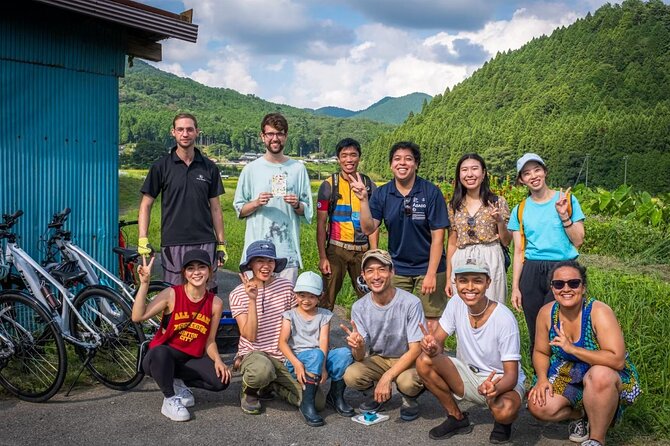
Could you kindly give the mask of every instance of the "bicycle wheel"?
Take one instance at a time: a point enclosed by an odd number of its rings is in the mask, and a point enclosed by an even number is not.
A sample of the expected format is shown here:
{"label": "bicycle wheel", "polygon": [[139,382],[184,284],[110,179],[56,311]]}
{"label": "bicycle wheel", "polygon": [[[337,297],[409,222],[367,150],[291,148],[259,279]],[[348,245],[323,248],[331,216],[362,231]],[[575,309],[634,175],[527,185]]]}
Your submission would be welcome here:
{"label": "bicycle wheel", "polygon": [[31,402],[44,402],[58,392],[64,380],[67,368],[66,350],[60,330],[46,311],[29,296],[13,291],[0,292],[0,346],[0,384],[20,399]]}
{"label": "bicycle wheel", "polygon": [[[87,365],[92,374],[104,385],[115,390],[128,390],[136,386],[144,376],[136,371],[139,345],[144,341],[145,337],[140,325],[132,322],[130,309],[123,299],[110,289],[98,286],[91,286],[83,289],[76,297],[73,304],[83,319],[101,338],[101,343],[91,353],[91,358]],[[73,336],[87,342],[93,342],[93,336],[85,327],[75,313],[70,314],[70,328]],[[86,360],[88,352],[79,346],[76,350],[82,360]]]}
{"label": "bicycle wheel", "polygon": [[[171,286],[169,283],[161,281],[151,281],[148,290],[146,300],[147,305],[158,293]],[[149,337],[153,336],[160,326],[162,317],[162,314],[158,314],[143,323],[144,330],[145,334]],[[137,294],[137,290],[135,296],[135,298]]]}

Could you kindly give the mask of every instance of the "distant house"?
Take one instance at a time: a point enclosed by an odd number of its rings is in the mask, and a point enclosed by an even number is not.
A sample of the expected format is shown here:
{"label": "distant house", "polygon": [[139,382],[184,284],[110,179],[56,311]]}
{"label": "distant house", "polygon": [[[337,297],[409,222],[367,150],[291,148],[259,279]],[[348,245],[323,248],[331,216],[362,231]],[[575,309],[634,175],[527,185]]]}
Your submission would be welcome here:
{"label": "distant house", "polygon": [[21,237],[21,246],[38,259],[37,243],[53,213],[67,207],[73,208],[68,225],[78,243],[109,267],[115,264],[111,248],[118,243],[118,199],[119,107],[118,78],[124,76],[128,56],[154,61],[162,60],[160,40],[172,38],[193,42],[197,39],[198,26],[191,23],[191,11],[179,15],[128,0],[21,0],[4,3],[0,23],[0,109],[6,133],[0,146],[0,213],[9,213],[21,208],[25,213],[16,228]]}
{"label": "distant house", "polygon": [[247,161],[245,162],[253,161],[262,156],[262,154],[261,153],[251,152],[246,152],[238,159],[241,161]]}

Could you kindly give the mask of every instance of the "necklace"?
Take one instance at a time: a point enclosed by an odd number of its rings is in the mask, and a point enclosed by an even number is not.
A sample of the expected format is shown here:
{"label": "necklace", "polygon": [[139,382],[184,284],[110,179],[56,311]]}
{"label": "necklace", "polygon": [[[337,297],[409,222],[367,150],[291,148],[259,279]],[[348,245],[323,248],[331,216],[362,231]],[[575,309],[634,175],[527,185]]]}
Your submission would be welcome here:
{"label": "necklace", "polygon": [[478,328],[478,322],[476,319],[484,314],[488,308],[490,301],[487,297],[487,300],[485,308],[480,312],[475,314],[476,313],[471,313],[469,309],[468,310],[469,316],[473,317],[474,324],[474,328]]}

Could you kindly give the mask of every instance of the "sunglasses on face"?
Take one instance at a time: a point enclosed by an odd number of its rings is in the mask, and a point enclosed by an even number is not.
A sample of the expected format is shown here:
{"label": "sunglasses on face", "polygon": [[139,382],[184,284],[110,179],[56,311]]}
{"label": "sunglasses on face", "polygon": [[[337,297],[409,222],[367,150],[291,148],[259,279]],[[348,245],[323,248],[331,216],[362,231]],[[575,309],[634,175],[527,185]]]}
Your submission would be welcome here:
{"label": "sunglasses on face", "polygon": [[565,287],[566,283],[570,289],[578,289],[581,285],[583,280],[579,279],[571,279],[566,281],[564,280],[553,280],[550,282],[552,287],[556,290],[561,290]]}
{"label": "sunglasses on face", "polygon": [[410,216],[413,214],[412,201],[412,197],[406,197],[404,200],[404,212],[405,216]]}
{"label": "sunglasses on face", "polygon": [[474,228],[476,221],[474,217],[470,217],[467,219],[467,223],[470,227],[471,228],[467,231],[467,235],[470,237],[475,237],[476,233],[474,229]]}

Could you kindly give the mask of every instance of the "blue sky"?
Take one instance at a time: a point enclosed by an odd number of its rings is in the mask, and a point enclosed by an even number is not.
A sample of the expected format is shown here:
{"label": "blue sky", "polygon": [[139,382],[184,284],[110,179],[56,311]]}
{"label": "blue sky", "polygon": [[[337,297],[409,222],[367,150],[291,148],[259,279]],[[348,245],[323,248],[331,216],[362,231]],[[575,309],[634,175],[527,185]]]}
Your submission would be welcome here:
{"label": "blue sky", "polygon": [[164,70],[210,86],[231,88],[242,93],[251,93],[268,100],[300,107],[338,106],[354,110],[364,109],[385,96],[400,96],[418,91],[434,95],[461,82],[499,51],[519,48],[534,37],[549,34],[557,27],[568,25],[604,4],[601,0],[510,1],[488,0],[142,0],[142,2],[176,13],[189,9],[194,9],[193,20],[199,27],[198,43],[194,44],[173,39],[163,42],[163,61],[155,65]]}

